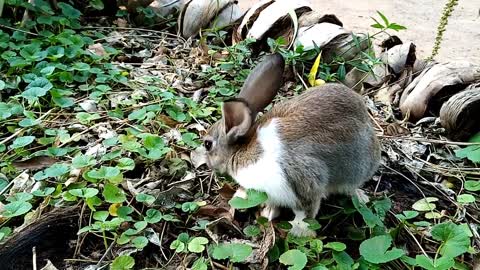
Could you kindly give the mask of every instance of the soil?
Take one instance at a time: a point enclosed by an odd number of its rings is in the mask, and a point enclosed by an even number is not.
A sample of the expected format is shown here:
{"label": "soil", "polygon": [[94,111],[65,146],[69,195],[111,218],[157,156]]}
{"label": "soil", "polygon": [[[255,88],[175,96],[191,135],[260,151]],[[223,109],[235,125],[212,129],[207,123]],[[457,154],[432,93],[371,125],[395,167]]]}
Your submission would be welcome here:
{"label": "soil", "polygon": [[[331,1],[310,0],[313,9],[326,14],[334,14],[343,22],[344,27],[355,32],[367,32],[372,33],[376,30],[370,27],[373,21],[370,17],[379,18],[375,11],[380,10],[390,21],[406,26],[407,30],[399,32],[398,36],[404,41],[412,41],[417,47],[417,57],[425,58],[430,55],[435,39],[437,27],[446,1],[434,0],[424,0],[420,1],[414,0],[391,1],[379,0],[345,1],[343,0]],[[435,59],[442,62],[464,60],[480,64],[480,0],[464,0],[459,2],[450,18],[439,54]],[[239,4],[244,10],[259,0],[239,0]]]}

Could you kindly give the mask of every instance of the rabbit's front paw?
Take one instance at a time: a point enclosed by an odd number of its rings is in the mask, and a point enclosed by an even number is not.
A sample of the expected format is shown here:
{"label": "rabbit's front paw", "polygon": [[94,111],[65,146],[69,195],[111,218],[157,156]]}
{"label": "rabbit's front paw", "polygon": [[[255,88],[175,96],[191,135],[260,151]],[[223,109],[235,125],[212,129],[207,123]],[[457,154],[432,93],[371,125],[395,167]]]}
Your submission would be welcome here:
{"label": "rabbit's front paw", "polygon": [[290,222],[292,226],[292,227],[289,232],[291,234],[294,236],[301,237],[316,237],[316,232],[312,230],[309,228],[309,224],[304,221],[304,220],[306,216],[304,211],[298,211],[294,210],[295,216],[294,220]]}
{"label": "rabbit's front paw", "polygon": [[292,225],[292,227],[289,232],[291,234],[294,236],[299,237],[316,237],[316,232],[308,228],[308,223],[307,223],[303,221],[295,221],[295,220],[290,222]]}
{"label": "rabbit's front paw", "polygon": [[261,216],[266,218],[270,221],[271,221],[277,217],[278,217],[280,213],[280,209],[278,207],[267,204],[266,204],[264,208],[262,210],[260,214]]}

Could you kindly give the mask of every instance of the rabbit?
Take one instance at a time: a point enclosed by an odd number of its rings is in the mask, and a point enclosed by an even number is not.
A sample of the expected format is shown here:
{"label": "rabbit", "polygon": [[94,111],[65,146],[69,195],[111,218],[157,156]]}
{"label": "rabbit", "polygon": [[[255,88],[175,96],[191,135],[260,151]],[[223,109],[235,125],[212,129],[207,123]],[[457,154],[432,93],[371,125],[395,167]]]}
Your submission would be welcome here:
{"label": "rabbit", "polygon": [[380,144],[376,136],[363,100],[361,96],[346,86],[335,83],[329,83],[308,89],[297,96],[274,105],[271,109],[257,119],[257,114],[263,111],[272,101],[281,85],[285,64],[282,56],[276,53],[268,56],[253,69],[247,78],[237,98],[225,101],[222,108],[222,118],[210,127],[203,138],[203,142],[206,152],[207,165],[218,173],[230,175],[241,187],[234,196],[245,197],[245,189],[253,189],[267,193],[268,199],[261,214],[271,221],[279,215],[279,207],[291,208],[295,215],[290,233],[296,236],[316,236],[315,232],[309,229],[304,218],[315,218],[319,210],[321,201],[330,194],[339,193],[357,197],[364,201],[369,199],[360,189],[363,183],[370,179],[378,168],[380,159]]}

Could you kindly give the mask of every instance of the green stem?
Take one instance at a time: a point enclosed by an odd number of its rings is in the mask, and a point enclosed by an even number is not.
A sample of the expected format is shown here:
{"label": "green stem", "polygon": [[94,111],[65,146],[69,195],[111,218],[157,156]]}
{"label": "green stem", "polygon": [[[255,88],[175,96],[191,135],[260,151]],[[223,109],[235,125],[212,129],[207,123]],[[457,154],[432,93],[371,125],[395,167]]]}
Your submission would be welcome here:
{"label": "green stem", "polygon": [[437,32],[434,45],[432,51],[431,56],[427,59],[432,61],[434,57],[437,56],[441,46],[441,44],[443,40],[443,35],[446,29],[446,27],[448,23],[449,18],[454,10],[455,6],[459,5],[458,4],[458,0],[448,0],[443,10],[442,16],[440,19],[439,26],[438,24]]}
{"label": "green stem", "polygon": [[4,4],[5,2],[5,0],[0,0],[0,19],[2,17]]}

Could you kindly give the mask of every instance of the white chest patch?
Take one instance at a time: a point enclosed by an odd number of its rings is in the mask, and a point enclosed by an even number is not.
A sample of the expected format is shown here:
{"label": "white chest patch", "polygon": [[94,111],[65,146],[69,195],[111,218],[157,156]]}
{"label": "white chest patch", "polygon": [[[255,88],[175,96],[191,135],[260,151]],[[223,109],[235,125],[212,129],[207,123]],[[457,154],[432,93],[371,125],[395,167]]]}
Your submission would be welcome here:
{"label": "white chest patch", "polygon": [[277,206],[294,207],[296,203],[296,198],[295,194],[289,185],[281,169],[279,161],[283,154],[283,146],[278,133],[276,119],[273,119],[268,125],[257,130],[257,140],[263,151],[262,155],[257,162],[246,167],[240,169],[232,176],[240,185],[246,189],[253,189],[267,193],[269,198],[269,203]]}

